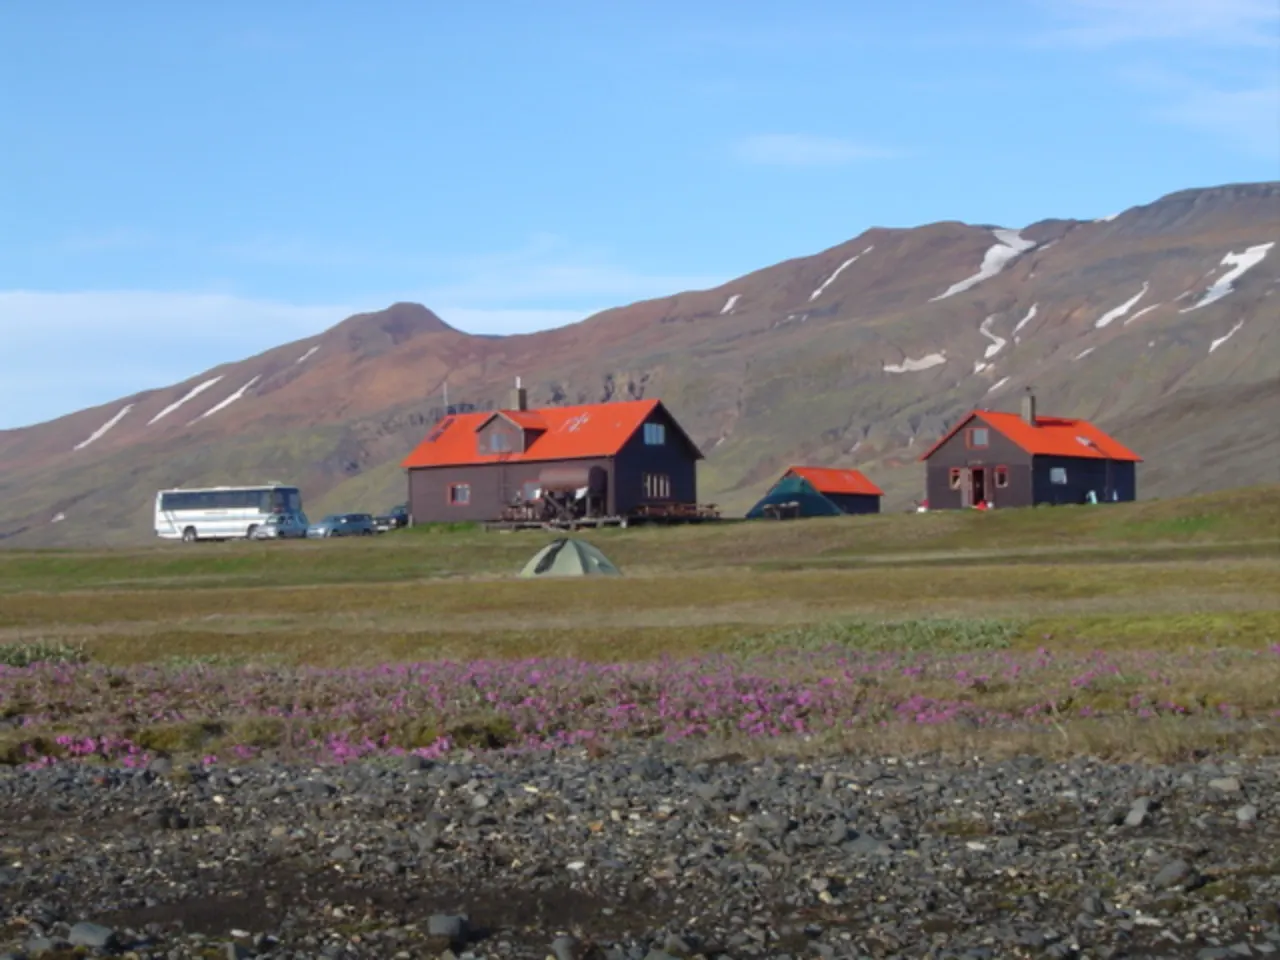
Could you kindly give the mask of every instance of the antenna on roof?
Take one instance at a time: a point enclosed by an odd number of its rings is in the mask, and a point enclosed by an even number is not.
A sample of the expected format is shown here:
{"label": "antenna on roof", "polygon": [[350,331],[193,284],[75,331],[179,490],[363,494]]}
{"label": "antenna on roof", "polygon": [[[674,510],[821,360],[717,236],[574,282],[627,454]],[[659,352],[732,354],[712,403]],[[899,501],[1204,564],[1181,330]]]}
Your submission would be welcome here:
{"label": "antenna on roof", "polygon": [[447,378],[444,379],[443,386],[443,402],[446,416],[448,414],[449,410],[448,389]]}

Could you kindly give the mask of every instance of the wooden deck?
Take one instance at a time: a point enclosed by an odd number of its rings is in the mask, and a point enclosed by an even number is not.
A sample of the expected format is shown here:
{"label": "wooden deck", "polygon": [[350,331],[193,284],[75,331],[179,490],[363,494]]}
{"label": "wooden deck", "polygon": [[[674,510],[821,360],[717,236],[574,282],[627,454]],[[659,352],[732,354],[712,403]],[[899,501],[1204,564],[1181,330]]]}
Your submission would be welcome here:
{"label": "wooden deck", "polygon": [[596,529],[604,527],[626,527],[651,524],[670,525],[721,521],[721,517],[716,504],[664,504],[644,506],[629,514],[591,517],[532,519],[511,518],[484,523],[484,529],[492,531],[540,530],[561,530]]}

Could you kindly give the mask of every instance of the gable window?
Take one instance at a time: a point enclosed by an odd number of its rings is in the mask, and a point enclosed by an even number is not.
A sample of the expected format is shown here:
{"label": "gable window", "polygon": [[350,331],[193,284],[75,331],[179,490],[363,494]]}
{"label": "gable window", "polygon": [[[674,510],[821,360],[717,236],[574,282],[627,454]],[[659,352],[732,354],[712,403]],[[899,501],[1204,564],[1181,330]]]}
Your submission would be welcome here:
{"label": "gable window", "polygon": [[469,504],[471,499],[470,483],[455,483],[448,486],[448,504],[458,506]]}
{"label": "gable window", "polygon": [[998,488],[1007,488],[1009,484],[1008,466],[997,466],[995,469],[995,486]]}
{"label": "gable window", "polygon": [[645,498],[651,500],[661,500],[670,498],[670,480],[667,474],[651,474],[645,473],[642,478]]}
{"label": "gable window", "polygon": [[949,489],[956,490],[960,489],[962,476],[962,469],[953,467],[949,472]]}
{"label": "gable window", "polygon": [[647,445],[663,445],[665,442],[665,423],[644,423],[644,443]]}
{"label": "gable window", "polygon": [[1050,471],[1050,482],[1055,485],[1066,485],[1068,481],[1067,476],[1067,471],[1065,467],[1052,467]]}
{"label": "gable window", "polygon": [[511,448],[510,438],[503,430],[496,430],[489,431],[487,445],[489,452],[494,453],[503,453],[510,452]]}
{"label": "gable window", "polygon": [[989,443],[989,430],[985,427],[975,427],[967,429],[966,444],[969,448],[976,449],[983,449],[988,447]]}

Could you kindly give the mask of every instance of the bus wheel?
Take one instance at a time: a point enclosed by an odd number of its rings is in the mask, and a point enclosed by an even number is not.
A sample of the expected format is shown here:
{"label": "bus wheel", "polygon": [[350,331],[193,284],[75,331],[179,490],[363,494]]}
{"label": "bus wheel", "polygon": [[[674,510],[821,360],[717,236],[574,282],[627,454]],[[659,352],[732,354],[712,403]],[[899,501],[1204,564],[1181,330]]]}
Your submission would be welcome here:
{"label": "bus wheel", "polygon": [[183,542],[195,542],[197,539],[197,533],[195,528],[190,526],[184,529],[182,536]]}
{"label": "bus wheel", "polygon": [[253,539],[256,532],[258,528],[258,524],[251,524],[248,528],[246,534],[246,539]]}

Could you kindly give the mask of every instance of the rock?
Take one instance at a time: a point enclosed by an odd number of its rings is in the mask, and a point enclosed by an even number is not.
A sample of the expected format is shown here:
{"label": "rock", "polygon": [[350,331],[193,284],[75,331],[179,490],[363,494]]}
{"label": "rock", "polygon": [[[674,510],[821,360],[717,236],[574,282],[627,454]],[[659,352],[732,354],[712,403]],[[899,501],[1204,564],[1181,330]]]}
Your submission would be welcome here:
{"label": "rock", "polygon": [[467,917],[462,915],[454,915],[434,914],[428,918],[428,932],[429,936],[444,938],[458,947],[466,944],[469,934],[469,922]]}
{"label": "rock", "polygon": [[1159,870],[1153,879],[1152,884],[1158,889],[1165,889],[1179,885],[1192,876],[1192,868],[1185,860],[1177,859],[1168,863]]}
{"label": "rock", "polygon": [[1144,796],[1136,799],[1132,804],[1124,820],[1125,825],[1132,827],[1138,827],[1143,825],[1148,821],[1152,805],[1152,798]]}
{"label": "rock", "polygon": [[1251,823],[1257,820],[1258,814],[1258,809],[1255,805],[1247,804],[1238,808],[1235,812],[1236,820],[1242,823]]}
{"label": "rock", "polygon": [[106,949],[114,946],[118,939],[116,932],[111,928],[93,922],[80,922],[71,927],[67,939],[72,946],[81,946],[96,949]]}
{"label": "rock", "polygon": [[1210,780],[1208,785],[1212,789],[1225,793],[1237,793],[1241,791],[1241,784],[1237,777],[1224,777]]}

